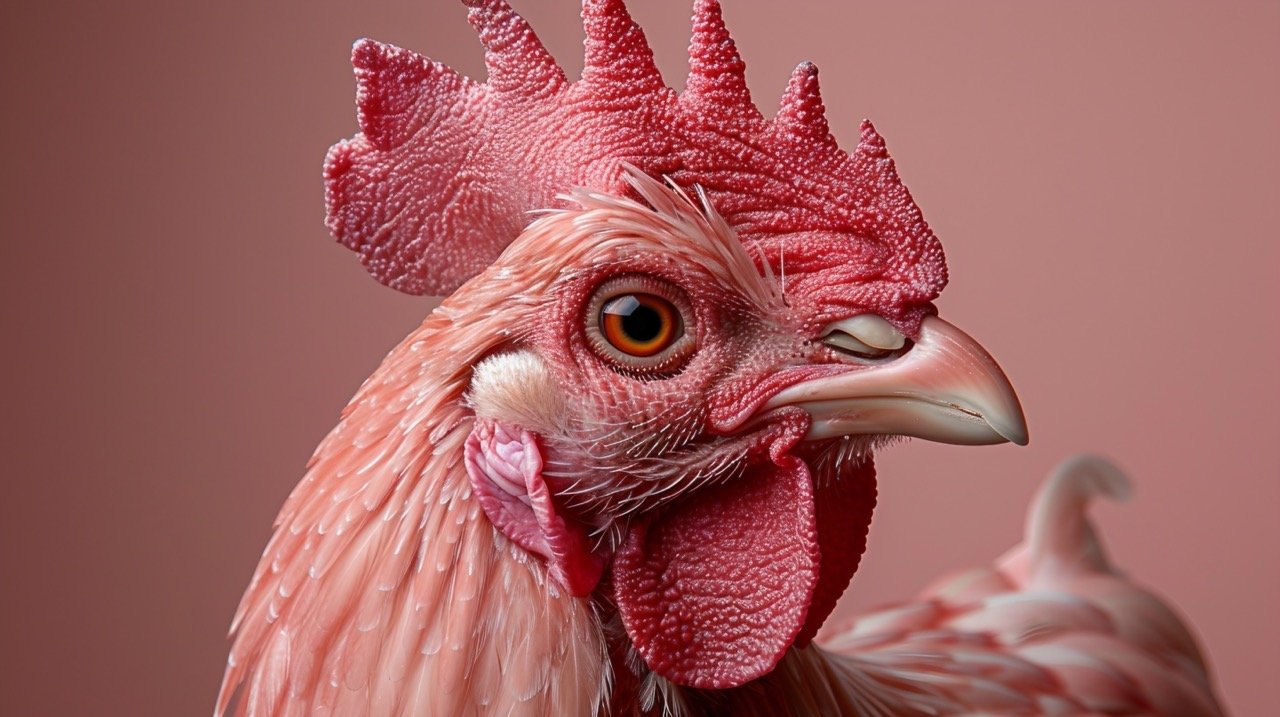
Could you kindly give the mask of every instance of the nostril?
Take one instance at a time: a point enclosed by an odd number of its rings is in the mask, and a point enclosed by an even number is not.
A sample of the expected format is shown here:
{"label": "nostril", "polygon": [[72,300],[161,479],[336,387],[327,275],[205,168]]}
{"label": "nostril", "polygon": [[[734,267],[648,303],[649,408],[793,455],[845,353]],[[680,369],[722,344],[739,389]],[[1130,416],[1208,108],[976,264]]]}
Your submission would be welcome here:
{"label": "nostril", "polygon": [[904,335],[885,319],[877,315],[868,313],[859,315],[833,323],[827,326],[822,338],[824,344],[842,354],[851,356],[863,361],[878,362],[895,358],[909,349],[909,342]]}
{"label": "nostril", "polygon": [[839,353],[864,361],[877,363],[893,359],[906,352],[910,347],[910,342],[906,342],[901,348],[879,348],[871,346],[856,337],[842,331],[833,331],[822,338],[823,344]]}

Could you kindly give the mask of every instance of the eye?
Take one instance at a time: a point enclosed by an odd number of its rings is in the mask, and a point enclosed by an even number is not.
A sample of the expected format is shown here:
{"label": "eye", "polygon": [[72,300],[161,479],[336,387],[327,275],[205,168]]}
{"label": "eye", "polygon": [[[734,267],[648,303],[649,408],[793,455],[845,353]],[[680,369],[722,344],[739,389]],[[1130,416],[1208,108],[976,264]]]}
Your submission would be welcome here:
{"label": "eye", "polygon": [[669,347],[684,332],[679,312],[671,302],[657,295],[644,293],[629,293],[608,300],[603,306],[599,320],[603,335],[610,345],[628,355],[639,357],[651,357]]}
{"label": "eye", "polygon": [[685,295],[679,288],[663,280],[645,276],[624,276],[605,282],[597,291],[589,305],[586,320],[587,338],[596,352],[621,372],[648,376],[669,375],[678,371],[695,346],[688,324],[692,317]]}

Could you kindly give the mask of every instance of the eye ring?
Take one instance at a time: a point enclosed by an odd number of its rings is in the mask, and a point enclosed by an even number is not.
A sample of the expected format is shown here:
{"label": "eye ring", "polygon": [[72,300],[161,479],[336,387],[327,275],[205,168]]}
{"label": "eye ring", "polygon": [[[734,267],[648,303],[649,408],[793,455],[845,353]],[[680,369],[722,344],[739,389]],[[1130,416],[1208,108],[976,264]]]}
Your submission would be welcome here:
{"label": "eye ring", "polygon": [[693,349],[692,312],[683,292],[676,286],[655,277],[634,275],[614,278],[603,283],[596,291],[588,305],[586,319],[586,333],[590,346],[617,371],[646,378],[671,376],[679,371]]}

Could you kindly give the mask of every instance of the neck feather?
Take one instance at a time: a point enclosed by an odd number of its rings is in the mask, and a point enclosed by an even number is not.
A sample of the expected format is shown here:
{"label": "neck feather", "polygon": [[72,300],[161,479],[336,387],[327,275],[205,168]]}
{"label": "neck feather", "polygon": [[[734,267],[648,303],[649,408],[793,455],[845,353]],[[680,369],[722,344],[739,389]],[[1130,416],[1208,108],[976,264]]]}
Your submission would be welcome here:
{"label": "neck feather", "polygon": [[461,312],[448,301],[386,358],[344,411],[342,420],[317,449],[307,472],[282,509],[273,535],[234,621],[235,640],[219,702],[219,713],[239,691],[239,712],[260,714],[327,709],[332,714],[470,714],[482,705],[496,713],[596,714],[609,680],[601,629],[589,606],[548,582],[542,567],[495,532],[473,498],[462,460],[462,447],[472,421],[463,401],[472,365],[490,348],[475,338],[497,336],[490,312]]}

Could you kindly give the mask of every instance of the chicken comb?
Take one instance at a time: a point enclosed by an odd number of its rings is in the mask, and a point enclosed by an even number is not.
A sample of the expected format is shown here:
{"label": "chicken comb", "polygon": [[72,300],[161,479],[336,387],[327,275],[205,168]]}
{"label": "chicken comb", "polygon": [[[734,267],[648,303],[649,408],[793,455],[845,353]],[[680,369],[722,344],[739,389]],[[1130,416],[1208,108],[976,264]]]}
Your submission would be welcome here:
{"label": "chicken comb", "polygon": [[862,267],[858,274],[880,285],[878,294],[902,301],[931,301],[947,281],[942,249],[899,177],[881,136],[865,120],[854,152],[842,151],[829,131],[814,64],[804,62],[794,71],[773,119],[764,118],[747,89],[744,64],[725,26],[717,0],[695,0],[686,90],[678,94],[663,82],[644,34],[621,0],[584,0],[585,62],[581,79],[571,83],[525,20],[503,0],[463,0],[484,47],[488,81],[480,84],[413,52],[365,39],[353,48],[360,133],[331,147],[325,166],[327,224],[340,243],[357,252],[368,271],[382,283],[411,294],[447,294],[490,264],[529,221],[528,211],[562,205],[558,195],[575,187],[620,194],[629,192],[623,180],[623,163],[683,186],[699,185],[744,242],[766,246],[847,236]]}

